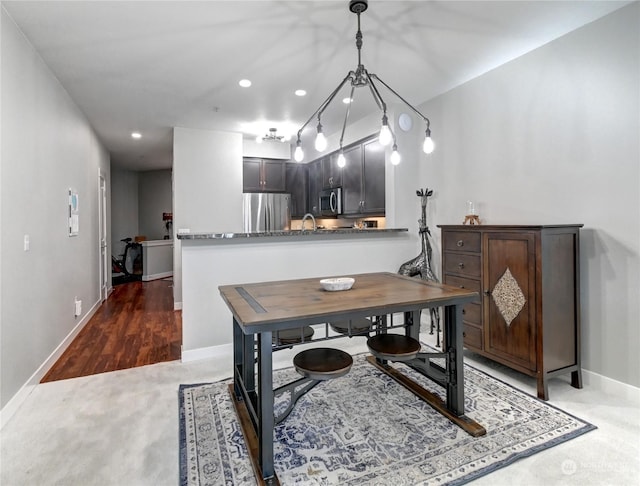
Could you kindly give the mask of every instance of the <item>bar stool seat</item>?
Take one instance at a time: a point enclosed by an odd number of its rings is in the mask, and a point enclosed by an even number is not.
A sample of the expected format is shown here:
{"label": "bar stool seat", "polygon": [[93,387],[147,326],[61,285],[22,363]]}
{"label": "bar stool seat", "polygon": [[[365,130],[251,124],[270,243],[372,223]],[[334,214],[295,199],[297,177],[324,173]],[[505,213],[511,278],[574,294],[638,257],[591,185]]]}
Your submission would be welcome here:
{"label": "bar stool seat", "polygon": [[376,358],[393,361],[406,361],[415,359],[421,348],[420,342],[417,340],[408,336],[395,334],[378,334],[367,339],[367,345],[370,351]]}
{"label": "bar stool seat", "polygon": [[312,380],[323,381],[328,380],[346,375],[352,367],[353,359],[348,353],[340,350],[329,348],[314,348],[300,352],[294,357],[293,362],[295,369],[303,376]]}
{"label": "bar stool seat", "polygon": [[348,335],[349,333],[349,323],[351,323],[351,335],[355,335],[368,333],[371,329],[372,323],[369,319],[362,317],[364,318],[360,318],[348,320],[344,320],[329,322],[331,329],[338,333]]}
{"label": "bar stool seat", "polygon": [[303,336],[305,342],[311,339],[314,334],[314,329],[310,326],[304,326],[303,328],[287,329],[273,332],[272,343],[276,345],[286,345],[297,344],[303,342]]}

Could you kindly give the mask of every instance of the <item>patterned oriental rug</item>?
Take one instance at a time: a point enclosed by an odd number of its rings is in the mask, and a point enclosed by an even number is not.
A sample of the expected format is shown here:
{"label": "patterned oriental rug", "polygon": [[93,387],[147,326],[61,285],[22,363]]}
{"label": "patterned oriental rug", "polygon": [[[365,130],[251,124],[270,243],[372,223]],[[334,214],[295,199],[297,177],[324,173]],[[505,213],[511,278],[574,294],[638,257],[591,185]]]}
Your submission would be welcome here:
{"label": "patterned oriental rug", "polygon": [[[562,443],[596,428],[592,425],[465,364],[465,413],[486,428],[487,435],[473,438],[392,379],[365,361],[366,354],[354,356],[354,365],[347,376],[319,384],[300,399],[289,417],[275,428],[275,471],[282,484],[341,485],[391,484],[396,485],[456,485],[465,483],[510,464],[517,460]],[[254,485],[256,481],[228,388],[229,380],[210,384],[181,385],[179,394],[180,408],[180,465],[181,485]],[[434,393],[444,398],[439,386],[400,364],[398,368]],[[299,378],[294,368],[274,372],[274,387]],[[287,403],[276,403],[276,410]]]}

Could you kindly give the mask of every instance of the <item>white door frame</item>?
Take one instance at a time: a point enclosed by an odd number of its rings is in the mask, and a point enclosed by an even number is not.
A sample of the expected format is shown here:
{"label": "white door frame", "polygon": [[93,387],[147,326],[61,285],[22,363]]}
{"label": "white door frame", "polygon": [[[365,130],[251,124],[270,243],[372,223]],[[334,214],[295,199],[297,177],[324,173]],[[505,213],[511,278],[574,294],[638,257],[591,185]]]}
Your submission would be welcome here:
{"label": "white door frame", "polygon": [[110,276],[108,256],[107,245],[107,205],[106,178],[102,171],[98,168],[98,187],[99,229],[99,246],[98,250],[99,258],[99,276],[100,302],[103,302],[107,299],[109,287],[108,283]]}

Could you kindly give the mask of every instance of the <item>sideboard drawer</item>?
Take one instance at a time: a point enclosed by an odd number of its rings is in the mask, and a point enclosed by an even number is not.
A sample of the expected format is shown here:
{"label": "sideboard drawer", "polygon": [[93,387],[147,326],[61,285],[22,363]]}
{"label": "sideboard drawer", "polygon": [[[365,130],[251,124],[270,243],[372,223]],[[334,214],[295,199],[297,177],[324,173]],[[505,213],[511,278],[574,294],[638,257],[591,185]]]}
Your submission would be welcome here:
{"label": "sideboard drawer", "polygon": [[482,349],[482,329],[477,327],[468,325],[463,325],[463,337],[464,345],[473,347],[478,349]]}
{"label": "sideboard drawer", "polygon": [[481,305],[478,303],[468,303],[463,308],[463,321],[480,326],[482,325],[481,312]]}
{"label": "sideboard drawer", "polygon": [[[444,282],[446,285],[450,285],[456,287],[473,291],[480,292],[480,281],[466,278],[449,275],[445,275]],[[480,299],[478,296],[478,300]]]}
{"label": "sideboard drawer", "polygon": [[480,255],[468,255],[459,253],[447,252],[444,256],[444,273],[454,273],[462,275],[467,275],[473,277],[480,277],[481,273]]}
{"label": "sideboard drawer", "polygon": [[458,232],[454,231],[443,232],[443,251],[456,251],[475,252],[479,253],[481,250],[481,234],[478,232],[466,232],[462,231]]}

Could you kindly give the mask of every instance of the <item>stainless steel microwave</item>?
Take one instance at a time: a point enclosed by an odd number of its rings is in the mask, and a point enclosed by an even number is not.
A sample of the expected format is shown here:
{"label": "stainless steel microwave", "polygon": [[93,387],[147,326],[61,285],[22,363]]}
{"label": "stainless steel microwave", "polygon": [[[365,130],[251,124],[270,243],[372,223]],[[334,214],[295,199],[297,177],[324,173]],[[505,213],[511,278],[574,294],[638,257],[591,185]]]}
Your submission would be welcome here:
{"label": "stainless steel microwave", "polygon": [[342,188],[333,188],[320,191],[319,202],[320,214],[323,216],[336,216],[342,214]]}

